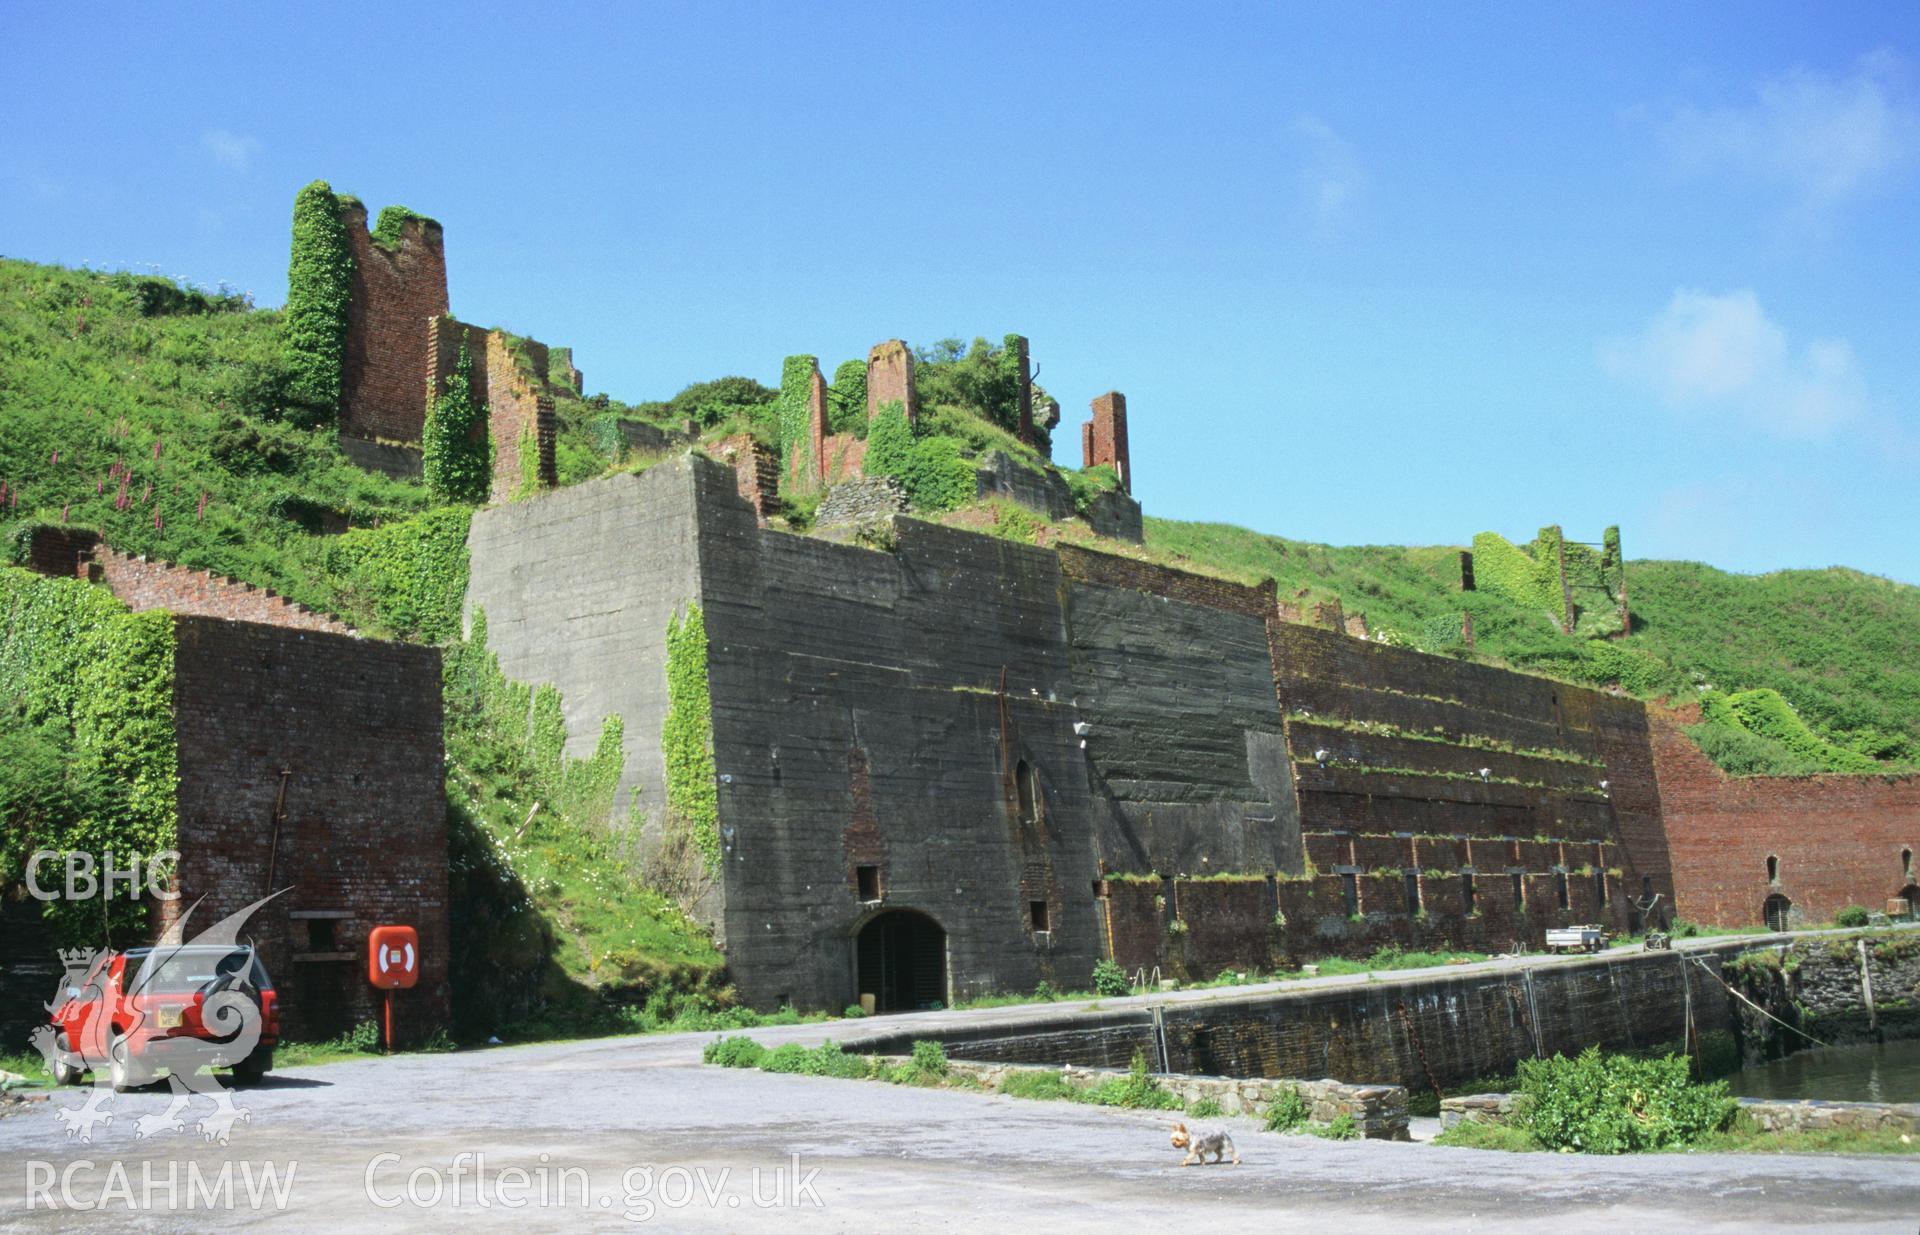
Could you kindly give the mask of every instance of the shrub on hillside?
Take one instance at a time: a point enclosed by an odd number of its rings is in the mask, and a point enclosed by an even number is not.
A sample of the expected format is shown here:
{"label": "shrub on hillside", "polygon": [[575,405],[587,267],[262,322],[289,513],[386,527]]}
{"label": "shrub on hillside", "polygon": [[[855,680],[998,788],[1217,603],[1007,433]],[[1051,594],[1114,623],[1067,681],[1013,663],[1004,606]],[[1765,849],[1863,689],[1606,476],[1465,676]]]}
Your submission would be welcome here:
{"label": "shrub on hillside", "polygon": [[1834,914],[1834,925],[1841,927],[1863,927],[1869,924],[1870,912],[1866,907],[1856,904],[1844,906]]}

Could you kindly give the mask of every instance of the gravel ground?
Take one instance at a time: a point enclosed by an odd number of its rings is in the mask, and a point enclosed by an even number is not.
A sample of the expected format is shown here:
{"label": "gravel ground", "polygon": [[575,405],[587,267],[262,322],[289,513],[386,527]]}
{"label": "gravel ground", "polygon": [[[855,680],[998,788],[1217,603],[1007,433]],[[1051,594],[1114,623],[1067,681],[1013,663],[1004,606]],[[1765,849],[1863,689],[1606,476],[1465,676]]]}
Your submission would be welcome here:
{"label": "gravel ground", "polygon": [[[1011,1224],[1048,1230],[1287,1231],[1310,1223],[1412,1221],[1418,1230],[1749,1231],[1759,1228],[1915,1232],[1920,1226],[1920,1162],[1880,1158],[1686,1154],[1607,1158],[1444,1149],[1427,1144],[1341,1143],[1263,1133],[1249,1120],[1223,1120],[1239,1144],[1243,1165],[1180,1169],[1162,1115],[699,1066],[700,1034],[550,1044],[329,1065],[280,1073],[236,1098],[250,1113],[225,1146],[207,1143],[192,1127],[213,1106],[197,1098],[182,1130],[138,1139],[133,1122],[168,1107],[165,1086],[112,1099],[113,1119],[87,1144],[66,1138],[58,1112],[80,1105],[83,1091],[67,1091],[0,1122],[0,1231],[401,1230],[664,1230],[783,1231],[1006,1230]],[[249,1205],[242,1172],[269,1164],[293,1178],[284,1204]],[[236,1208],[209,1212],[188,1171],[213,1180],[229,1164],[236,1173]],[[761,1041],[815,1041],[853,1028],[842,1023],[753,1031]],[[926,1021],[1025,1012],[923,1014]]]}

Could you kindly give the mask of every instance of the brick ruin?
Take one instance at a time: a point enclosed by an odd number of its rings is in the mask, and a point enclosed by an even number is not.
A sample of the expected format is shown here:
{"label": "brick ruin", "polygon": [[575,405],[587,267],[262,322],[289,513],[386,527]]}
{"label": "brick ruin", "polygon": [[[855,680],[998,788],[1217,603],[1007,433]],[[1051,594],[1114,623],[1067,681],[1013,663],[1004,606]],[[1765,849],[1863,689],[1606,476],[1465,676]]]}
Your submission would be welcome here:
{"label": "brick ruin", "polygon": [[343,201],[341,209],[353,265],[342,379],[341,432],[348,437],[419,444],[425,413],[420,362],[427,339],[427,323],[450,312],[443,229],[437,221],[410,217],[401,225],[399,242],[392,250],[375,242],[368,228],[366,207],[357,201]]}
{"label": "brick ruin", "polygon": [[1082,451],[1084,468],[1107,465],[1115,469],[1122,491],[1131,494],[1131,476],[1126,414],[1126,397],[1118,392],[1109,392],[1094,399],[1091,406],[1092,418],[1082,425]]}
{"label": "brick ruin", "polygon": [[1792,925],[1829,921],[1838,909],[1855,903],[1894,915],[1916,913],[1920,900],[1920,776],[1827,775],[1734,778],[1720,771],[1685,734],[1682,726],[1699,721],[1697,704],[1679,711],[1652,708],[1653,749],[1674,876],[1676,902],[1685,917],[1718,925],[1744,925],[1759,922]]}
{"label": "brick ruin", "polygon": [[[490,501],[505,501],[526,488],[552,488],[557,482],[555,455],[557,428],[554,409],[555,384],[549,381],[554,349],[495,330],[485,330],[442,315],[428,322],[427,371],[429,389],[443,392],[454,373],[460,347],[465,344],[472,363],[469,387],[472,399],[488,407],[488,431],[495,451]],[[578,377],[567,360],[565,377],[571,382]]]}
{"label": "brick ruin", "polygon": [[397,475],[417,475],[417,461],[394,457],[393,446],[419,446],[430,402],[453,371],[460,343],[466,343],[473,361],[472,394],[489,407],[488,429],[495,447],[491,500],[501,501],[528,487],[552,487],[556,480],[554,397],[581,394],[583,378],[569,350],[459,322],[451,317],[442,225],[416,216],[403,222],[397,244],[390,248],[376,241],[368,230],[366,208],[348,199],[341,207],[353,264],[345,349],[340,430],[343,450],[359,464]]}
{"label": "brick ruin", "polygon": [[178,757],[176,902],[161,902],[155,932],[200,897],[192,922],[207,925],[276,889],[292,888],[260,911],[247,927],[284,998],[286,1035],[305,1040],[327,1039],[378,1015],[378,1004],[364,977],[365,935],[375,925],[404,922],[420,931],[424,964],[420,985],[396,999],[396,1033],[417,1042],[449,1020],[447,851],[438,649],[361,638],[340,620],[231,579],[115,551],[90,532],[42,527],[30,541],[28,563],[41,574],[94,580],[136,611],[163,609],[174,613],[174,723]]}
{"label": "brick ruin", "polygon": [[868,416],[870,420],[885,405],[896,402],[901,404],[910,424],[918,420],[918,398],[914,388],[914,357],[910,348],[901,340],[893,339],[875,345],[870,351],[868,359]]}

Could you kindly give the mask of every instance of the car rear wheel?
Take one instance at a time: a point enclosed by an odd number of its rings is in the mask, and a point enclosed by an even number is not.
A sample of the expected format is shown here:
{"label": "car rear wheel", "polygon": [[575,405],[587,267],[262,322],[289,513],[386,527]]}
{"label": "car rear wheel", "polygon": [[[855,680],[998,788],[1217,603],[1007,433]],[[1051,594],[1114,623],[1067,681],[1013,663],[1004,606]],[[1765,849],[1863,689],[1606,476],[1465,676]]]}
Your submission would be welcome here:
{"label": "car rear wheel", "polygon": [[251,1086],[259,1084],[272,1067],[272,1049],[268,1047],[258,1047],[245,1058],[234,1064],[232,1068],[232,1078],[237,1086]]}
{"label": "car rear wheel", "polygon": [[142,1071],[133,1058],[130,1045],[125,1035],[116,1035],[112,1040],[109,1051],[109,1068],[111,1089],[117,1093],[123,1093],[141,1086],[147,1081]]}
{"label": "car rear wheel", "polygon": [[54,1083],[59,1086],[77,1085],[87,1069],[73,1056],[66,1033],[62,1032],[56,1041],[56,1051],[52,1062],[51,1073]]}

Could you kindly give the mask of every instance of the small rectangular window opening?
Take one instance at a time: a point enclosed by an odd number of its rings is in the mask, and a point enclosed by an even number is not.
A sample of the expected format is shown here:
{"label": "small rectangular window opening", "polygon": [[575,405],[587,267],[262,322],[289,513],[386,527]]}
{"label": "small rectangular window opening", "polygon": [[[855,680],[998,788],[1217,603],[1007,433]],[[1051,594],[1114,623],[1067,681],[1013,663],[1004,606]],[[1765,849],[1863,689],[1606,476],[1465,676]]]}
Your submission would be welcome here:
{"label": "small rectangular window opening", "polygon": [[856,877],[859,899],[864,902],[877,901],[881,899],[881,889],[878,865],[861,865],[856,867]]}
{"label": "small rectangular window opening", "polygon": [[1357,917],[1360,911],[1358,894],[1357,875],[1353,873],[1343,873],[1342,878],[1343,896],[1346,913],[1348,917]]}
{"label": "small rectangular window opening", "polygon": [[1418,871],[1408,869],[1404,874],[1404,878],[1407,906],[1410,915],[1418,915],[1422,909],[1421,894]]}
{"label": "small rectangular window opening", "polygon": [[1524,873],[1516,871],[1510,873],[1514,909],[1523,911],[1526,905]]}
{"label": "small rectangular window opening", "polygon": [[1047,900],[1034,900],[1029,902],[1030,922],[1032,930],[1037,933],[1049,931],[1049,908]]}
{"label": "small rectangular window opening", "polygon": [[307,951],[312,952],[331,952],[336,950],[336,920],[331,918],[309,918],[307,922]]}
{"label": "small rectangular window opening", "polygon": [[1463,892],[1465,913],[1471,915],[1477,912],[1476,905],[1476,889],[1474,872],[1463,872]]}
{"label": "small rectangular window opening", "polygon": [[1556,886],[1556,894],[1558,906],[1561,910],[1570,910],[1570,891],[1568,873],[1562,869],[1555,872]]}

